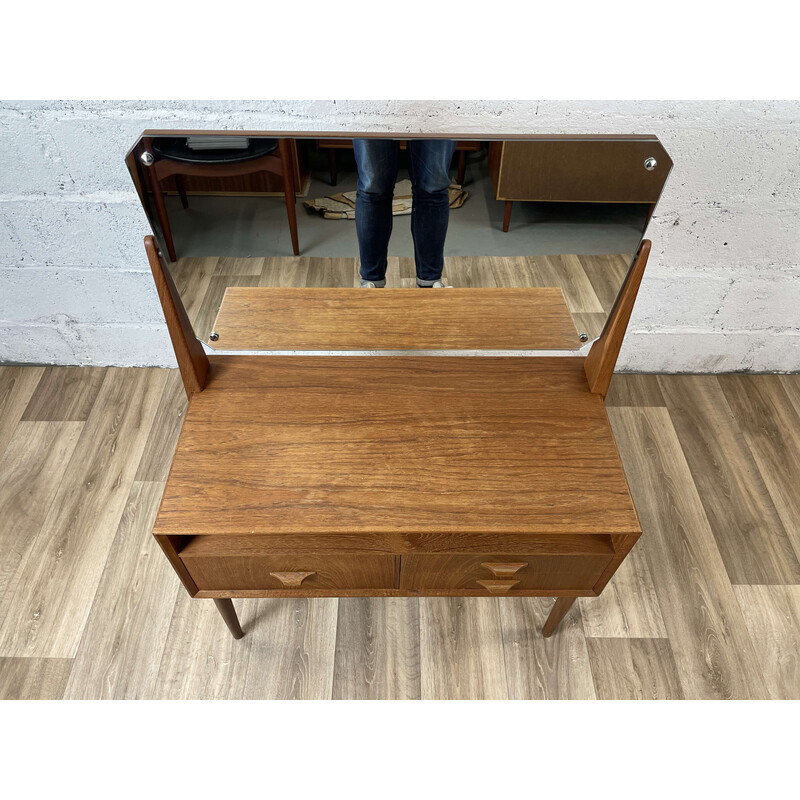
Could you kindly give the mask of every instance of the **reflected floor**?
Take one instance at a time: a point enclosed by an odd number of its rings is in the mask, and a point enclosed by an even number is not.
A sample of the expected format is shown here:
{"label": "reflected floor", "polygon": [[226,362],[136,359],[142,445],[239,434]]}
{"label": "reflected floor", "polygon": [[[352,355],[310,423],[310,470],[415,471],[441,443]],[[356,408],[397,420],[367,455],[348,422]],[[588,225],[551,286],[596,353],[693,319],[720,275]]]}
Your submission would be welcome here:
{"label": "reflected floor", "polygon": [[[631,253],[636,250],[643,229],[647,206],[639,204],[514,203],[509,232],[501,231],[504,203],[495,199],[485,154],[474,154],[468,160],[464,188],[470,195],[465,204],[451,212],[445,256],[511,256],[562,253],[589,254]],[[177,252],[180,257],[198,257],[220,255],[239,258],[290,255],[292,251],[283,197],[190,196],[190,208],[183,211],[178,196],[167,196],[166,201]],[[353,220],[325,220],[318,213],[305,208],[302,197],[297,199],[297,211],[301,255],[336,258],[359,256]],[[336,188],[329,185],[327,158],[314,154],[311,184],[307,193],[308,199],[355,190],[357,175],[352,155],[344,153],[340,156],[339,177]],[[395,217],[389,255],[399,257],[413,255],[409,216]],[[398,180],[406,178],[408,172],[401,168]]]}
{"label": "reflected floor", "polygon": [[[520,288],[552,286],[561,287],[578,332],[586,332],[592,340],[599,335],[633,256],[629,253],[618,255],[577,255],[522,257],[446,257],[444,275],[446,282],[459,287]],[[358,258],[275,257],[253,258],[182,258],[170,268],[198,338],[207,342],[227,287],[270,286],[299,287],[353,287],[357,285]],[[389,257],[386,283],[392,287],[411,288],[416,284],[413,258]]]}

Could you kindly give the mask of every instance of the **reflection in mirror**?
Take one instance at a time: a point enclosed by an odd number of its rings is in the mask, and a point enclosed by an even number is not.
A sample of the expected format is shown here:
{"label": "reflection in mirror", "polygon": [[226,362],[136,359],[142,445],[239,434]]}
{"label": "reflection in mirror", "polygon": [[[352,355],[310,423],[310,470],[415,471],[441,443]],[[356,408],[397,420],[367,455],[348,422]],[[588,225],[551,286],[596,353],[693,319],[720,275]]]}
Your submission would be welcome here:
{"label": "reflection in mirror", "polygon": [[[416,288],[419,269],[431,270],[420,243],[432,226],[445,227],[443,282],[458,288],[558,288],[569,328],[567,335],[547,341],[549,349],[576,350],[601,333],[673,163],[654,136],[537,137],[507,140],[369,139],[329,138],[146,132],[129,153],[127,162],[161,249],[200,341],[222,350],[263,348],[224,330],[226,290],[247,287],[360,287],[359,241],[364,248],[365,229],[381,238],[379,217],[368,216],[360,199],[361,231],[356,220],[356,192],[360,170],[366,174],[364,147],[371,146],[393,177],[386,287]],[[429,175],[425,143],[445,165],[436,192],[445,210],[431,210],[433,191],[426,196],[424,182]],[[413,307],[410,294],[396,307],[389,291],[371,301],[396,314]],[[232,290],[226,300],[231,308],[258,307],[256,295]],[[417,213],[413,213],[412,178],[417,188]],[[295,324],[290,315],[279,320],[282,326]],[[412,223],[418,236],[415,251]]]}

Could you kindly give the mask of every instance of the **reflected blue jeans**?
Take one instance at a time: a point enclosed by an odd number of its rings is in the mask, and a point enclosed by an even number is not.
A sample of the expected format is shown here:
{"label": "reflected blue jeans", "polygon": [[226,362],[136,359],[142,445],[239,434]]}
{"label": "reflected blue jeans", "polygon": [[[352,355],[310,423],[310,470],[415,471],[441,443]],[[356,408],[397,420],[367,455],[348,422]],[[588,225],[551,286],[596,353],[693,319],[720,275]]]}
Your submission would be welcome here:
{"label": "reflected blue jeans", "polygon": [[[408,140],[407,147],[412,193],[411,227],[417,276],[419,281],[432,282],[441,279],[443,267],[443,253],[449,218],[449,169],[456,143],[451,140],[418,140]],[[378,281],[385,279],[389,241],[392,229],[392,198],[398,171],[399,141],[387,139],[354,139],[354,150],[359,174],[356,197],[356,226],[361,262],[361,276],[363,280]]]}

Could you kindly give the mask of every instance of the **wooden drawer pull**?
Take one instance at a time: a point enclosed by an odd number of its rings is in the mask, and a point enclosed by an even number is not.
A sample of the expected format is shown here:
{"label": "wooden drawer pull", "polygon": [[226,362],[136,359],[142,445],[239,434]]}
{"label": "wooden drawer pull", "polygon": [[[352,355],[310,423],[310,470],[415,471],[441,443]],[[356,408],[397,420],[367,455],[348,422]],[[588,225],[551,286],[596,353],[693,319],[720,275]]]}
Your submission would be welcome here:
{"label": "wooden drawer pull", "polygon": [[300,587],[304,580],[308,577],[317,574],[314,572],[299,572],[271,572],[270,575],[274,577],[282,583],[285,587],[294,588]]}
{"label": "wooden drawer pull", "polygon": [[517,584],[519,583],[519,580],[477,580],[476,582],[493,594],[502,594],[506,593]]}
{"label": "wooden drawer pull", "polygon": [[499,563],[485,562],[481,565],[489,570],[496,578],[511,578],[521,569],[528,566],[528,562],[510,563]]}

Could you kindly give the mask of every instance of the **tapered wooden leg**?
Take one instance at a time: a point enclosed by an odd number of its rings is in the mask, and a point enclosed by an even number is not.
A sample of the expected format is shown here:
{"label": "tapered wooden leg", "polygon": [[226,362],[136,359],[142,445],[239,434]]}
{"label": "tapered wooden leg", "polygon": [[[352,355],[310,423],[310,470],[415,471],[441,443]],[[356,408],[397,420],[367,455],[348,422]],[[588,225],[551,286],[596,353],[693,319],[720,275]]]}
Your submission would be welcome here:
{"label": "tapered wooden leg", "polygon": [[152,181],[153,193],[154,202],[158,219],[166,245],[170,262],[177,262],[176,254],[167,212],[160,181],[154,177]]}
{"label": "tapered wooden leg", "polygon": [[296,194],[294,178],[294,169],[290,139],[279,139],[279,148],[281,157],[285,199],[294,255],[300,256],[296,215]]}
{"label": "tapered wooden leg", "polygon": [[575,597],[558,597],[548,617],[542,630],[543,637],[547,638],[551,636],[556,628],[572,606],[576,599]]}
{"label": "tapered wooden leg", "polygon": [[229,629],[235,639],[239,639],[243,637],[244,633],[241,628],[231,599],[226,598],[222,599],[214,598],[214,602],[219,612]]}
{"label": "tapered wooden leg", "polygon": [[466,163],[466,151],[463,150],[459,152],[458,172],[457,179],[458,184],[463,187],[465,177]]}
{"label": "tapered wooden leg", "polygon": [[328,148],[330,175],[330,182],[332,186],[336,186],[338,178],[337,165],[337,156],[335,148]]}
{"label": "tapered wooden leg", "polygon": [[508,233],[513,203],[513,201],[505,201],[505,207],[503,223],[503,231]]}
{"label": "tapered wooden leg", "polygon": [[183,180],[181,176],[176,174],[174,177],[178,192],[184,209],[189,209],[188,201]]}

